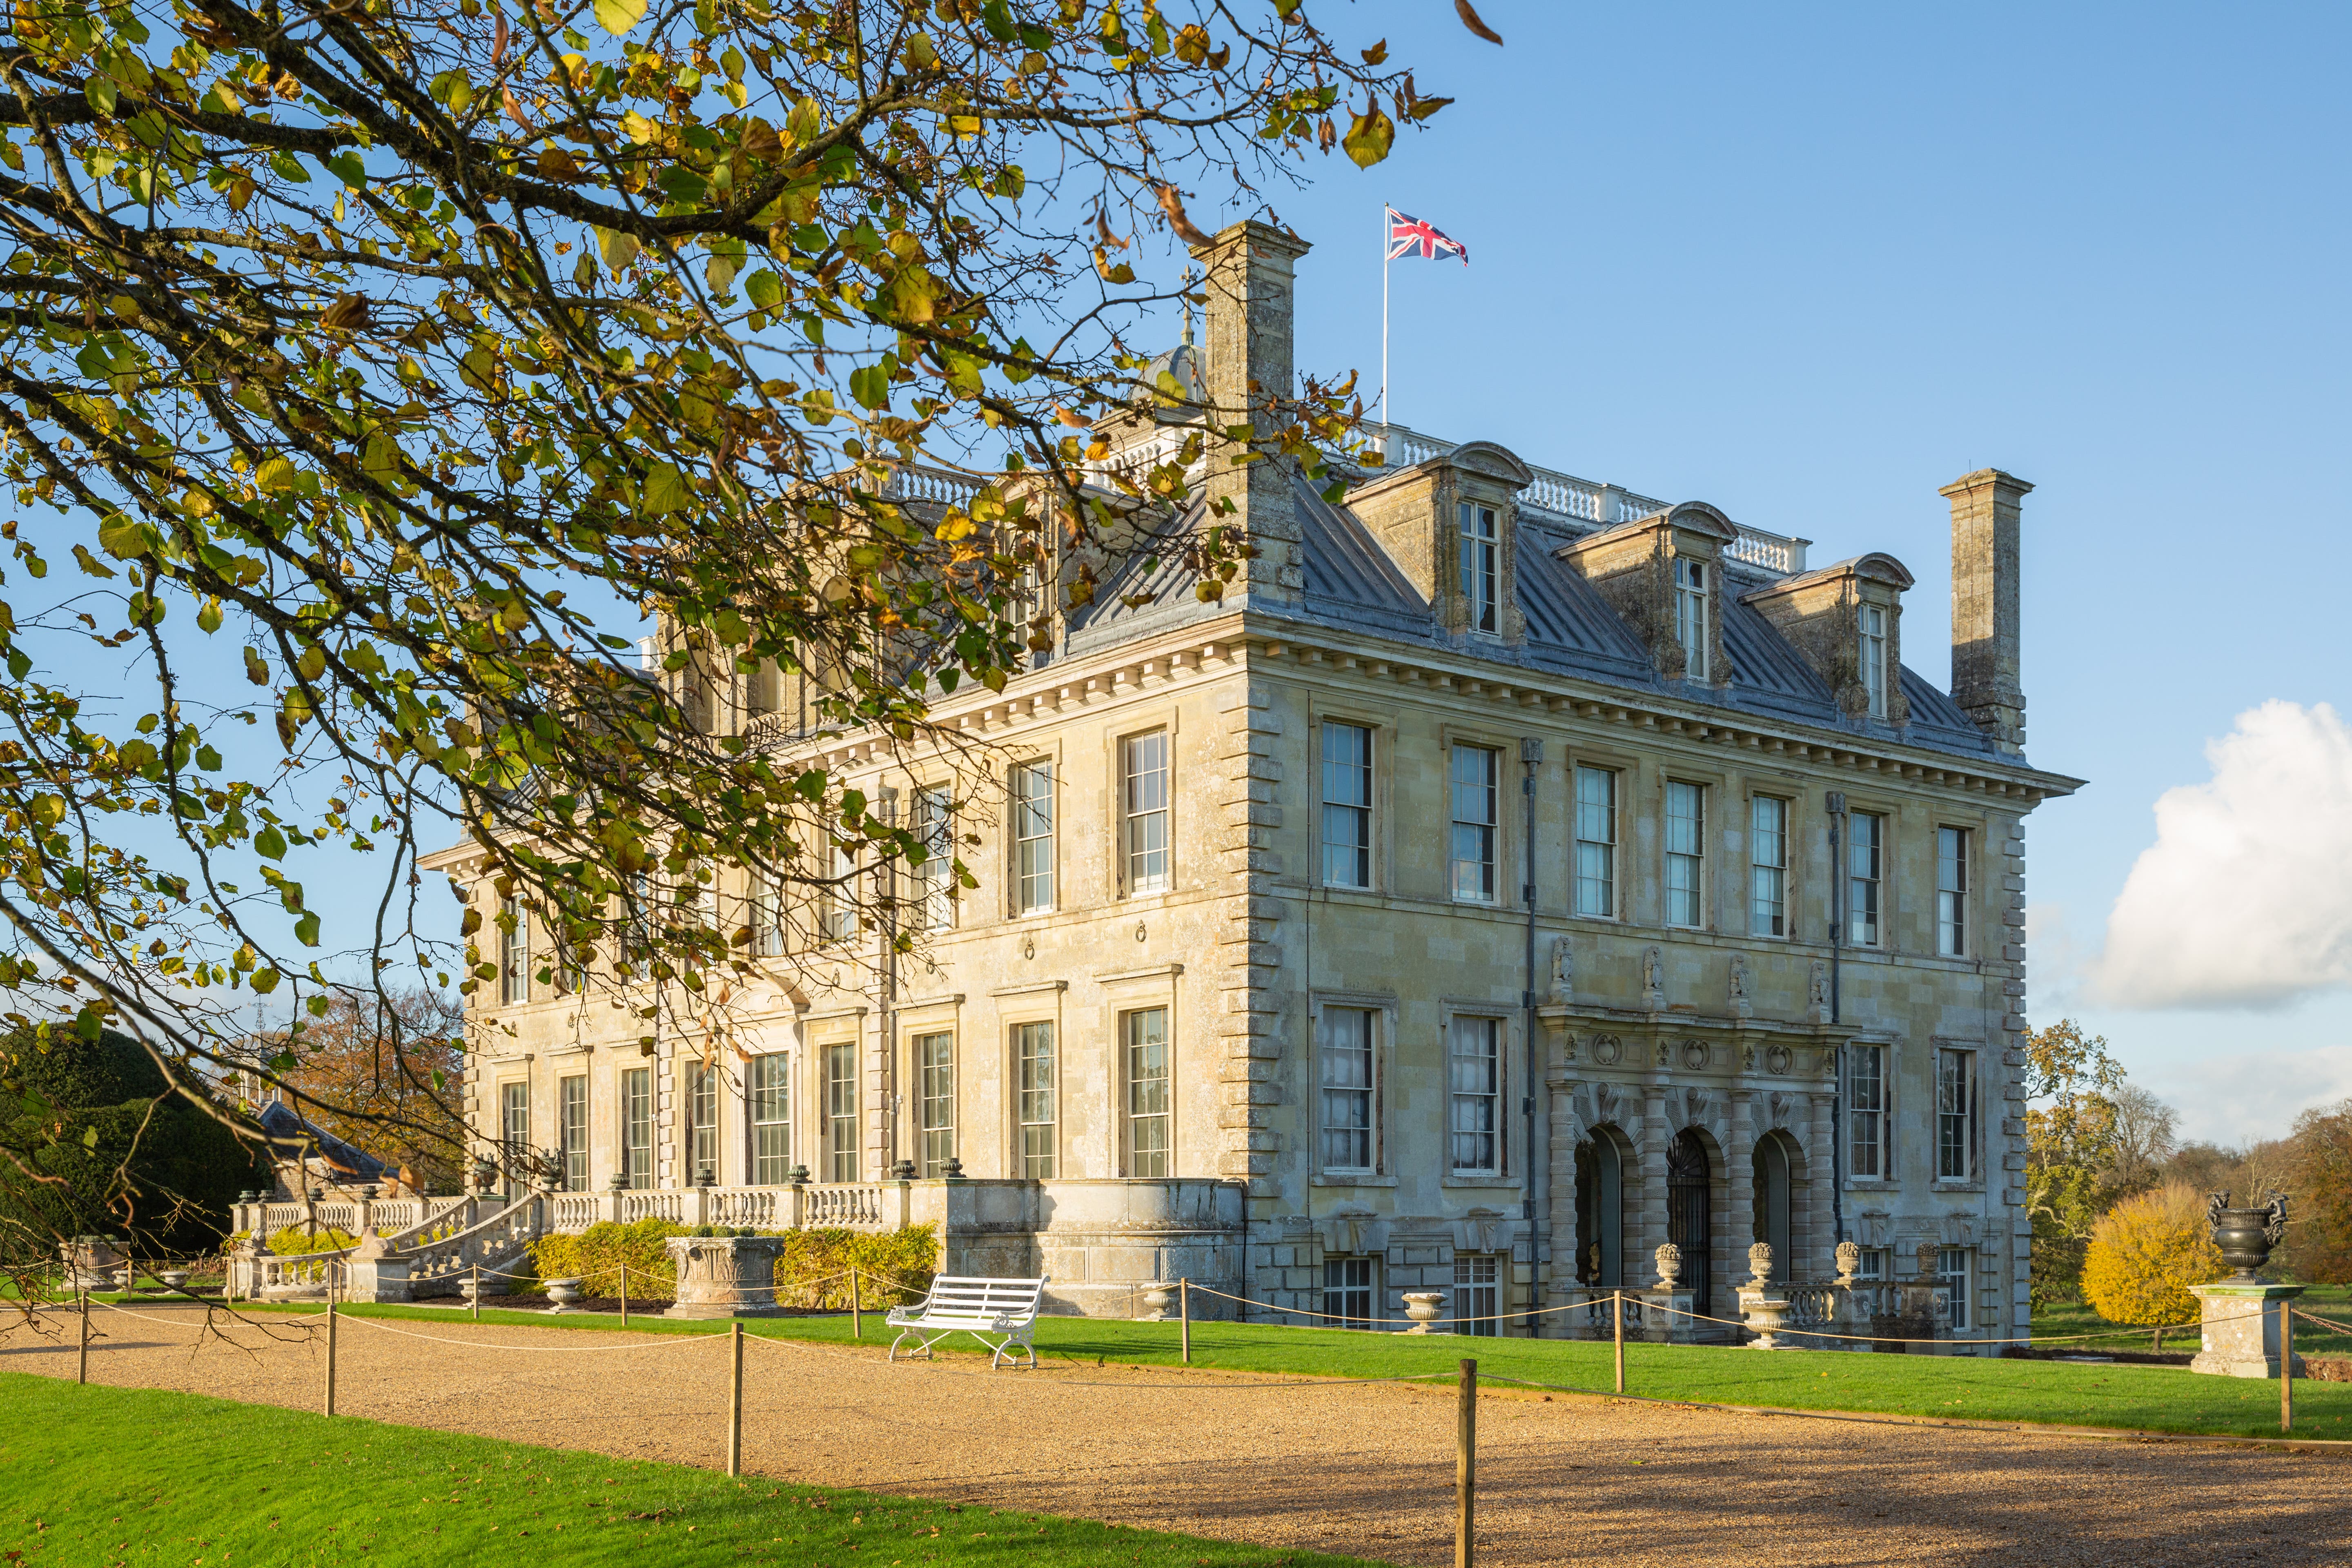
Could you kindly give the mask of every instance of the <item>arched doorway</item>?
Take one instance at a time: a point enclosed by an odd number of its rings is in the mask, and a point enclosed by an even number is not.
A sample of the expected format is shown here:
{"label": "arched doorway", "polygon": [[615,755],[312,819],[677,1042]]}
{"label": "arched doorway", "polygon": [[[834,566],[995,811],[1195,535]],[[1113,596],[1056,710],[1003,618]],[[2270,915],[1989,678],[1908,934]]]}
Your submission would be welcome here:
{"label": "arched doorway", "polygon": [[1705,1316],[1711,1313],[1712,1181],[1706,1144],[1696,1128],[1685,1128],[1672,1141],[1667,1154],[1668,1194],[1668,1239],[1678,1247],[1682,1259],[1682,1277],[1694,1294],[1693,1310]]}
{"label": "arched doorway", "polygon": [[1776,1131],[1756,1143],[1753,1162],[1754,1240],[1765,1242],[1772,1247],[1775,1281],[1787,1284],[1796,1278],[1792,1244],[1792,1166],[1790,1147],[1786,1135]]}
{"label": "arched doorway", "polygon": [[1586,1286],[1618,1286],[1623,1284],[1622,1197],[1623,1158],[1620,1146],[1610,1129],[1596,1129],[1591,1138],[1578,1146],[1576,1152],[1577,1248],[1575,1279]]}

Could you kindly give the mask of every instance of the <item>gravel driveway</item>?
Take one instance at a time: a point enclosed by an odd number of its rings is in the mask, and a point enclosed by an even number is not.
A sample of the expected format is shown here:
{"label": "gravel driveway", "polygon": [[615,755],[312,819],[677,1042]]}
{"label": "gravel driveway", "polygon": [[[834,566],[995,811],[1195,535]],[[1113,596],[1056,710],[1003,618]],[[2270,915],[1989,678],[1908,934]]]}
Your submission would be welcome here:
{"label": "gravel driveway", "polygon": [[[1738,1565],[1936,1564],[2352,1564],[2352,1453],[2079,1439],[1853,1420],[1744,1415],[1580,1397],[1495,1394],[1481,1399],[1478,1516],[1481,1564]],[[957,1499],[1273,1544],[1309,1545],[1409,1565],[1452,1562],[1454,1391],[1394,1384],[1271,1386],[1260,1376],[1048,1363],[1041,1372],[991,1372],[966,1360],[886,1365],[880,1352],[752,1341],[745,1349],[746,1468],[794,1480]],[[714,1467],[722,1464],[728,1361],[723,1343],[588,1331],[478,1326],[454,1312],[446,1322],[342,1321],[338,1354],[339,1410],[353,1415],[626,1457]],[[323,1360],[288,1318],[232,1330],[236,1348],[200,1338],[200,1310],[141,1307],[152,1321],[98,1311],[91,1380],[317,1409]],[[0,1340],[0,1370],[73,1376],[70,1319],[61,1342],[37,1345],[20,1326]]]}

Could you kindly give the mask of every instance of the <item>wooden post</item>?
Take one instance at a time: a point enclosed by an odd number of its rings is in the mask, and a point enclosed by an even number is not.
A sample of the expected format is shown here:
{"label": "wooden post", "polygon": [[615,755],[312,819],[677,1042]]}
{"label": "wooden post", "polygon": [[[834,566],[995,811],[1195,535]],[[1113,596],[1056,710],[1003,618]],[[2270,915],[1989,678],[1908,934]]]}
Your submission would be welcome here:
{"label": "wooden post", "polygon": [[727,1473],[731,1477],[740,1477],[741,1470],[741,1441],[743,1340],[742,1324],[739,1321],[731,1324],[732,1359],[727,1447]]}
{"label": "wooden post", "polygon": [[862,1306],[859,1290],[858,1270],[853,1267],[850,1271],[854,1338],[862,1341]]}
{"label": "wooden post", "polygon": [[1625,1391],[1625,1352],[1623,1295],[1622,1289],[1612,1296],[1614,1353],[1615,1391],[1622,1395]]}
{"label": "wooden post", "polygon": [[326,1325],[326,1364],[323,1414],[331,1417],[335,1415],[337,1336],[338,1321],[336,1304],[331,1297],[327,1306]]}
{"label": "wooden post", "polygon": [[619,1264],[620,1284],[621,1322],[625,1330],[629,1324],[629,1310],[626,1266],[625,1260]]}
{"label": "wooden post", "polygon": [[79,1293],[79,1347],[78,1360],[77,1383],[86,1384],[89,1331],[89,1306],[88,1290],[84,1288]]}
{"label": "wooden post", "polygon": [[2280,1385],[2282,1431],[2291,1431],[2293,1419],[2292,1363],[2294,1359],[2292,1301],[2282,1300],[2279,1305],[2279,1340],[2281,1357]]}
{"label": "wooden post", "polygon": [[1192,1360],[1192,1342],[1189,1310],[1189,1277],[1180,1279],[1180,1330],[1181,1360],[1183,1364],[1190,1364]]}
{"label": "wooden post", "polygon": [[1476,1398],[1476,1360],[1465,1358],[1459,1364],[1457,1436],[1457,1508],[1454,1568],[1475,1568],[1474,1524],[1475,1517],[1475,1474]]}

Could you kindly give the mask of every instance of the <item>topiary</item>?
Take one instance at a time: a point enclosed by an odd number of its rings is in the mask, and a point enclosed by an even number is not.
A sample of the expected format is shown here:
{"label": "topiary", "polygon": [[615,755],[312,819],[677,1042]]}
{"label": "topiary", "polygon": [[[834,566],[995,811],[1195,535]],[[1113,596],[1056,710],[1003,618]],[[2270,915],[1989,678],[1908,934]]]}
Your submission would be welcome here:
{"label": "topiary", "polygon": [[2201,1304],[2187,1287],[2221,1279],[2229,1271],[2210,1235],[2203,1198],[2186,1184],[2173,1184],[2118,1203],[2095,1224],[2082,1274],[2084,1298],[2101,1317],[2111,1322],[2148,1325],[2186,1323],[2199,1319]]}
{"label": "topiary", "polygon": [[0,1245],[14,1252],[49,1252],[65,1237],[84,1233],[121,1233],[137,1255],[185,1255],[213,1250],[227,1229],[229,1209],[239,1191],[267,1184],[270,1173],[266,1157],[204,1109],[172,1090],[160,1068],[138,1042],[110,1029],[92,1040],[63,1029],[25,1028],[0,1039]]}

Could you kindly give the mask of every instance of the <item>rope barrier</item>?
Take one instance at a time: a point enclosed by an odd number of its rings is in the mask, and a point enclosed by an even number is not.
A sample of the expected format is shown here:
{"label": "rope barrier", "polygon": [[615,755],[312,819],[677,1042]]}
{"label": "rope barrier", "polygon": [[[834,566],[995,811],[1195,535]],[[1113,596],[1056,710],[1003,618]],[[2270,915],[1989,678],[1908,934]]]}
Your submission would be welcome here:
{"label": "rope barrier", "polygon": [[[154,1317],[151,1314],[137,1312],[111,1302],[95,1301],[94,1305],[103,1307],[111,1311],[142,1321],[176,1328],[185,1328],[186,1324],[171,1320]],[[298,1320],[293,1325],[306,1332],[316,1332],[316,1326]]]}
{"label": "rope barrier", "polygon": [[[1812,1330],[1787,1327],[1773,1330],[1774,1336],[1790,1335],[1837,1340],[1866,1340],[1875,1343],[1968,1345],[2054,1344],[2110,1338],[2137,1331],[2129,1328],[2084,1335],[1924,1339],[1878,1335],[1864,1330]],[[1195,1282],[1192,1290],[1273,1312],[1342,1322],[1391,1324],[1410,1320],[1369,1319],[1285,1306],[1232,1295]],[[1597,1295],[1584,1302],[1484,1317],[1436,1319],[1429,1326],[1434,1331],[1439,1325],[1490,1321],[1604,1309],[1612,1297]],[[1746,1321],[1717,1318],[1678,1308],[1665,1307],[1655,1309],[1669,1318],[1714,1323],[1744,1330],[1749,1327]],[[2216,1323],[2265,1316],[2259,1311],[2236,1317],[2210,1320]],[[1642,1293],[1628,1291],[1622,1293],[1629,1303],[1646,1303]],[[2166,1325],[2194,1328],[2195,1324]]]}
{"label": "rope barrier", "polygon": [[[1202,1389],[1253,1391],[1285,1388],[1321,1388],[1423,1382],[1433,1378],[1451,1379],[1454,1374],[1433,1373],[1375,1378],[1339,1379],[1310,1378],[1249,1383],[1208,1382],[1196,1385]],[[795,1351],[870,1364],[871,1357],[799,1342],[750,1334],[746,1342],[777,1349]],[[1078,1379],[1055,1379],[1052,1386],[1134,1389],[1132,1382],[1100,1382]],[[936,1374],[989,1378],[993,1374],[940,1365],[934,1363],[911,1361],[905,1365],[923,1365]],[[1141,1368],[1151,1371],[1168,1371],[1164,1368]]]}
{"label": "rope barrier", "polygon": [[2298,1308],[2293,1309],[2294,1316],[2338,1332],[2352,1333],[2352,1324],[2341,1323]]}

